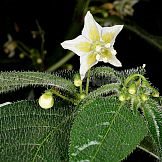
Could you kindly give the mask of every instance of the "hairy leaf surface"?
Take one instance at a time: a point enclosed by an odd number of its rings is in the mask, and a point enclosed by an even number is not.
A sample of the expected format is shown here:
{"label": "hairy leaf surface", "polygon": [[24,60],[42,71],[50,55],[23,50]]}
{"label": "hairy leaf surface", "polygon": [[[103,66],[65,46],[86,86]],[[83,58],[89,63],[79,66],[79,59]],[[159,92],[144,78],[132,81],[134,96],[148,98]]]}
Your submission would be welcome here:
{"label": "hairy leaf surface", "polygon": [[11,91],[24,87],[30,86],[39,87],[37,86],[50,87],[56,87],[67,91],[71,93],[75,93],[76,91],[74,84],[69,80],[67,80],[63,78],[50,73],[36,72],[17,72],[13,71],[11,72],[0,72],[0,93]]}
{"label": "hairy leaf surface", "polygon": [[155,142],[155,143],[157,147],[158,157],[159,155],[161,162],[162,160],[162,111],[161,109],[155,101],[151,100],[150,100],[146,102],[143,109],[144,110],[144,114],[148,124],[147,125],[151,136]]}
{"label": "hairy leaf surface", "polygon": [[70,142],[71,143],[69,152],[71,161],[100,162],[98,161],[107,162],[118,162],[125,158],[129,154],[130,154],[143,139],[147,133],[147,129],[143,119],[139,114],[134,114],[130,111],[129,106],[120,102],[116,97],[110,97],[106,99],[100,98],[94,100],[90,104],[85,106],[79,113],[73,124],[71,133]]}
{"label": "hairy leaf surface", "polygon": [[92,68],[91,73],[91,79],[90,77],[92,84],[92,85],[96,86],[100,86],[111,83],[120,83],[121,81],[119,77],[118,76],[117,74],[116,76],[116,71],[113,69],[109,67],[104,66],[102,67],[98,67]]}
{"label": "hairy leaf surface", "polygon": [[37,162],[35,161],[44,162],[48,162],[46,161],[55,162],[68,161],[68,155],[69,133],[72,119],[72,115],[73,107],[69,105],[63,106],[62,102],[54,105],[56,106],[48,110],[41,109],[35,102],[31,101],[23,101],[15,103],[1,107],[0,108],[0,129],[1,147],[0,152],[1,156],[0,161],[3,162]]}
{"label": "hairy leaf surface", "polygon": [[138,74],[144,75],[145,73],[145,69],[142,67],[140,67],[129,69],[118,71],[113,69],[109,67],[103,66],[104,67],[100,67],[92,68],[91,75],[91,80],[93,85],[101,86],[106,84],[113,83],[120,83],[126,78],[130,75],[137,73]]}

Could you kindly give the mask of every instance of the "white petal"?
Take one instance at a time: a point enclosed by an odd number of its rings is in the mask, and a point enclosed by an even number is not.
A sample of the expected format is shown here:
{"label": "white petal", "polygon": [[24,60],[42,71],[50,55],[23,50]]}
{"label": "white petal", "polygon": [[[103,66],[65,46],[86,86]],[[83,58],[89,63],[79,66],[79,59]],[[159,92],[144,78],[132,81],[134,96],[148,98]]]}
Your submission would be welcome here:
{"label": "white petal", "polygon": [[90,52],[91,48],[90,50],[91,44],[86,38],[81,35],[79,36],[74,39],[65,41],[61,43],[61,46],[65,49],[71,50],[72,51],[78,55],[81,56],[86,54]]}
{"label": "white petal", "polygon": [[112,58],[108,60],[109,63],[117,67],[121,67],[122,66],[121,62],[117,59],[115,55],[112,55]]}
{"label": "white petal", "polygon": [[80,57],[80,65],[81,63],[80,68],[80,72],[81,80],[83,80],[87,71],[93,66],[99,62],[96,60],[96,54],[90,53],[92,54],[85,55]]}
{"label": "white petal", "polygon": [[108,27],[103,27],[101,33],[102,40],[107,43],[110,43],[112,47],[114,45],[115,39],[116,37],[122,29],[123,27],[123,25],[114,25],[116,26]]}
{"label": "white petal", "polygon": [[86,37],[88,39],[92,41],[96,41],[98,40],[99,42],[101,35],[101,31],[102,27],[95,21],[91,13],[88,11],[85,17],[84,22],[84,27],[82,31],[82,35]]}
{"label": "white petal", "polygon": [[116,55],[117,53],[115,49],[113,47],[111,50],[112,55]]}

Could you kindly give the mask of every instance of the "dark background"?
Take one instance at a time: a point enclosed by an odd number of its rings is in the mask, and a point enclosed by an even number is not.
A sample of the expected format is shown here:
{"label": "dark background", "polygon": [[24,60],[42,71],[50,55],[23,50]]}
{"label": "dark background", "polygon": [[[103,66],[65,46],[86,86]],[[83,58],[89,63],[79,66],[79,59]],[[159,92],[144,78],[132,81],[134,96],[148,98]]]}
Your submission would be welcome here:
{"label": "dark background", "polygon": [[[32,0],[0,0],[0,5],[0,58],[4,56],[3,54],[2,47],[7,38],[6,36],[9,32],[14,38],[22,40],[29,45],[36,44],[31,38],[29,31],[37,29],[35,21],[38,20],[40,25],[44,29],[46,33],[45,37],[46,41],[45,46],[47,50],[48,54],[47,62],[52,64],[51,58],[55,62],[66,53],[62,53],[59,54],[60,50],[62,50],[60,43],[65,40],[65,37],[72,21],[72,15],[73,15],[76,3],[76,0],[69,0],[71,1],[63,0],[44,0],[40,1],[36,0],[30,1]],[[146,68],[148,73],[148,76],[155,86],[161,90],[160,81],[161,83],[160,75],[162,67],[162,52],[157,50],[157,49],[149,44],[138,36],[126,30],[122,30],[116,41],[115,47],[118,53],[118,57],[121,61],[123,65],[123,69],[130,68],[142,65],[143,63],[147,64]],[[133,17],[130,18],[136,22],[136,23],[144,29],[151,34],[155,35],[162,36],[162,19],[161,0],[139,0],[141,1],[134,6],[135,11]],[[14,69],[18,68],[25,69],[30,68],[22,66],[18,67],[13,64],[13,67],[11,64],[7,65],[7,63],[4,67],[1,65],[0,69],[7,69],[5,68]],[[15,34],[14,27],[14,22],[20,27],[20,32]],[[69,61],[72,63],[76,60],[79,62],[79,57],[75,56],[74,58]],[[72,39],[76,36],[74,33],[74,36],[68,39]],[[76,64],[76,70],[78,67]]]}
{"label": "dark background", "polygon": [[[76,0],[40,0],[42,1],[34,0],[1,0],[0,3],[0,59],[4,59],[6,56],[3,52],[3,44],[7,39],[6,35],[9,33],[13,35],[17,39],[23,40],[26,43],[32,46],[33,42],[37,47],[37,43],[34,41],[29,33],[32,30],[36,30],[36,25],[35,21],[37,20],[46,33],[45,38],[46,39],[45,48],[47,49],[48,57],[46,61],[49,65],[58,60],[66,52],[59,53],[61,49],[60,43],[65,40],[69,27],[72,22],[72,16],[75,10]],[[138,36],[124,29],[119,35],[115,44],[115,48],[119,54],[117,56],[123,65],[122,69],[132,68],[146,64],[147,76],[156,88],[159,88],[159,91],[162,92],[162,81],[161,77],[162,65],[162,52],[157,49],[149,44]],[[141,1],[134,6],[135,11],[133,17],[130,18],[136,22],[136,23],[148,32],[153,35],[162,36],[162,17],[161,0],[139,0]],[[14,63],[8,63],[4,64],[0,63],[0,70],[22,70],[33,69],[30,65],[32,63],[28,62]],[[132,162],[154,161],[154,159],[141,151],[137,150],[126,160]],[[75,56],[68,62],[74,65],[74,69],[79,69],[79,57]],[[20,32],[15,34],[14,25],[15,23],[19,26]],[[76,36],[74,33],[74,36],[68,39],[72,39]]]}

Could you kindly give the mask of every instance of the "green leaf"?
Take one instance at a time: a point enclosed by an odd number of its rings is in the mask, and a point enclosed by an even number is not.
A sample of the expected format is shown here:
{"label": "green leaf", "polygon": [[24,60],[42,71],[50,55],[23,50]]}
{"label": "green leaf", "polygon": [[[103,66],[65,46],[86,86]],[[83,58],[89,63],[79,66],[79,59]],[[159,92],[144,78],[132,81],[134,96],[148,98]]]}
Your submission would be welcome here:
{"label": "green leaf", "polygon": [[121,81],[119,77],[118,76],[117,74],[116,76],[116,71],[112,68],[104,66],[102,67],[100,67],[92,68],[91,73],[91,80],[92,84],[95,84],[99,86],[110,83],[118,83],[116,82],[120,83]]}
{"label": "green leaf", "polygon": [[[104,67],[100,67],[92,68],[91,73],[91,80],[94,85],[96,81],[97,82],[97,85],[100,86],[105,84],[114,83],[120,83],[126,78],[130,75],[133,74],[137,73],[138,74],[144,75],[145,74],[145,70],[144,67],[140,66],[136,68],[129,69],[118,71],[113,69],[109,67],[103,66]],[[100,84],[98,84],[99,81]]]}
{"label": "green leaf", "polygon": [[64,161],[64,162],[68,161],[68,153],[69,137],[71,125],[73,118],[73,113],[74,108],[66,103],[64,103],[65,107],[62,102],[57,102],[54,107],[48,110],[45,110],[39,107],[36,102],[30,101],[23,101],[0,107],[0,124],[1,122],[0,129],[1,141],[0,152],[1,156],[0,161],[6,162],[23,162],[21,161],[30,162],[36,162],[34,161],[45,162],[50,161],[59,162]]}
{"label": "green leaf", "polygon": [[121,103],[116,97],[110,97],[106,99],[101,98],[96,99],[80,111],[73,124],[70,139],[70,152],[69,150],[70,157],[70,161],[87,161],[100,162],[98,161],[107,162],[118,162],[127,157],[136,147],[143,139],[147,133],[147,129],[143,119],[139,114],[133,114],[129,108],[129,105]]}
{"label": "green leaf", "polygon": [[31,86],[38,87],[36,86],[51,87],[56,87],[69,92],[73,95],[76,91],[76,89],[74,85],[71,81],[58,76],[55,76],[54,74],[39,72],[17,72],[13,71],[11,72],[0,72],[0,93],[12,91],[23,87]]}
{"label": "green leaf", "polygon": [[81,105],[79,106],[83,108],[82,109],[84,108],[90,103],[94,101],[94,97],[95,98],[106,95],[118,94],[119,92],[120,84],[118,83],[110,83],[112,84],[107,84],[100,87],[93,91],[88,94],[88,96],[86,96],[86,98],[82,100],[79,104]]}
{"label": "green leaf", "polygon": [[153,139],[155,143],[157,148],[158,156],[159,156],[161,161],[162,161],[162,111],[160,107],[158,105],[154,100],[148,100],[144,105],[143,109],[144,115],[145,117],[147,122],[147,126],[149,130],[150,134]]}
{"label": "green leaf", "polygon": [[145,75],[145,70],[141,65],[140,67],[129,69],[124,70],[120,71],[116,71],[116,75],[122,80],[124,80],[129,76],[133,74],[138,74]]}

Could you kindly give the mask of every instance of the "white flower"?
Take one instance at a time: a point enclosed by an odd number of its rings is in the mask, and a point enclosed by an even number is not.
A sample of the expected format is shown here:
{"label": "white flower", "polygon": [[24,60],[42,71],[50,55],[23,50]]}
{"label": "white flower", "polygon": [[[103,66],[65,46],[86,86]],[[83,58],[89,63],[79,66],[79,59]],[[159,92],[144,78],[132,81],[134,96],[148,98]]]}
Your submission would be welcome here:
{"label": "white flower", "polygon": [[109,63],[117,67],[121,67],[122,66],[120,61],[115,56],[117,52],[114,50],[113,46],[115,42],[115,39],[118,34],[122,29],[124,25],[117,25],[110,27],[101,27],[94,19],[90,12],[88,11],[85,17],[84,22],[84,27],[82,31],[82,35],[80,35],[74,39],[65,41],[61,44],[64,49],[68,49],[80,56],[80,69],[81,81],[84,78],[86,73],[89,69],[100,61],[102,61],[106,63]]}

